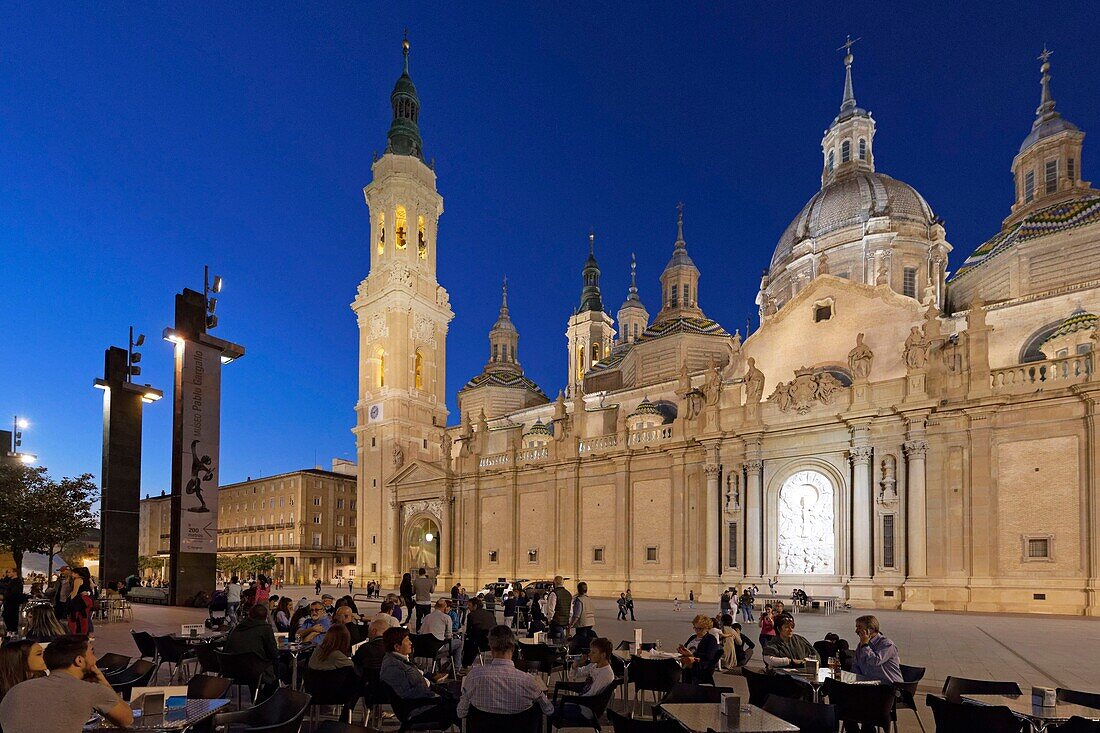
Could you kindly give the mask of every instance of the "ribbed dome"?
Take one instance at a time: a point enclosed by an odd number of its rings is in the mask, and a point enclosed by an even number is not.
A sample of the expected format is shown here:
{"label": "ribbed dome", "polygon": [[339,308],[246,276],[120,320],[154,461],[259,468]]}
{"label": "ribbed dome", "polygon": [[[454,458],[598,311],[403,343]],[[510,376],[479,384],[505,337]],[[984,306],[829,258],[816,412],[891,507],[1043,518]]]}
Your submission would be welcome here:
{"label": "ribbed dome", "polygon": [[790,262],[795,245],[807,238],[818,238],[840,229],[865,222],[872,217],[888,215],[891,219],[925,225],[933,224],[935,218],[929,204],[914,188],[885,174],[868,171],[855,171],[825,186],[812,197],[782,234],[771,261],[771,272],[777,274]]}

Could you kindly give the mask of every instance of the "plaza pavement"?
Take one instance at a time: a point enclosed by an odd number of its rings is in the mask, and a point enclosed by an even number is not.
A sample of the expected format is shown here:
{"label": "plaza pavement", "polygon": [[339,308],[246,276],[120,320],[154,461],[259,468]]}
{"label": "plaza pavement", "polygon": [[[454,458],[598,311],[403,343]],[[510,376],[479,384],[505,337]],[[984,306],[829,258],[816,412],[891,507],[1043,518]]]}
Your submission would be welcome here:
{"label": "plaza pavement", "polygon": [[[927,667],[920,689],[921,717],[928,731],[933,729],[931,711],[924,705],[923,692],[939,692],[947,675],[1018,682],[1026,693],[1031,686],[1060,687],[1100,692],[1100,619],[1060,616],[914,612],[875,610],[884,632],[898,646],[903,664]],[[696,613],[717,614],[717,603],[696,603],[693,610],[683,601],[678,613],[670,601],[635,600],[636,622],[616,620],[617,609],[613,599],[597,598],[597,633],[614,641],[633,638],[633,628],[642,628],[645,642],[660,639],[664,648],[671,649],[691,636],[691,620]],[[208,615],[206,610],[134,604],[134,623],[97,624],[95,632],[97,653],[114,652],[135,656],[137,651],[129,634],[130,628],[159,634],[177,632],[182,623],[199,623]],[[835,631],[855,646],[854,620],[863,612],[854,609],[827,616],[815,613],[796,614],[796,632],[813,641],[821,639],[826,632]],[[287,587],[276,593],[294,598],[317,599],[313,587]],[[719,675],[718,684],[731,685],[742,694],[748,694],[741,676]],[[899,712],[900,731],[919,730],[911,711]],[[347,587],[325,586],[322,592],[338,597],[347,593]],[[762,667],[759,648],[749,666]],[[756,641],[757,628],[742,621],[745,627]],[[360,612],[374,613],[377,601],[373,601]]]}

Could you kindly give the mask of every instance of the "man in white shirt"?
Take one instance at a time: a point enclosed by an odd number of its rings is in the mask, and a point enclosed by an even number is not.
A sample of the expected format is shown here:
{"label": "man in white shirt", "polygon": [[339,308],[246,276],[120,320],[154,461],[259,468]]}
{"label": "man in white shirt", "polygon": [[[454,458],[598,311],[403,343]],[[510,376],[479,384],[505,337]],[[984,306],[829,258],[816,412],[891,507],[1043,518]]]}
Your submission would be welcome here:
{"label": "man in white shirt", "polygon": [[461,640],[453,638],[453,619],[448,613],[450,602],[446,599],[440,599],[435,602],[433,610],[425,616],[421,625],[421,634],[431,634],[436,638],[444,642],[437,655],[437,659],[448,660],[453,666],[453,661],[461,655],[462,644]]}
{"label": "man in white shirt", "polygon": [[371,619],[372,622],[381,620],[387,624],[387,628],[391,628],[400,625],[399,621],[393,614],[394,602],[387,600],[382,602],[380,609]]}
{"label": "man in white shirt", "polygon": [[233,575],[225,587],[227,602],[227,618],[231,619],[230,623],[236,624],[238,620],[238,611],[241,603],[242,587],[237,576]]}
{"label": "man in white shirt", "polygon": [[609,639],[600,637],[591,640],[588,653],[589,663],[578,668],[574,672],[572,681],[558,682],[554,690],[554,701],[557,707],[554,722],[556,727],[591,727],[593,723],[592,711],[586,706],[570,702],[570,696],[564,696],[562,702],[558,705],[558,694],[565,692],[573,692],[585,698],[592,698],[608,690],[615,682],[615,673],[609,662],[612,651],[612,645]]}

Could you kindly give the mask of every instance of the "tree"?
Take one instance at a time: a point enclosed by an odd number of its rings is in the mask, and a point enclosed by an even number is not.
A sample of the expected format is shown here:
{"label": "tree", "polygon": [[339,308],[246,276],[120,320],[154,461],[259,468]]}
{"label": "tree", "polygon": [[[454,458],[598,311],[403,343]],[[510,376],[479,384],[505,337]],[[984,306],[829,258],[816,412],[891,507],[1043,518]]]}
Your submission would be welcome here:
{"label": "tree", "polygon": [[8,549],[12,554],[17,571],[22,577],[22,564],[24,553],[38,550],[36,531],[37,518],[34,498],[42,484],[48,480],[45,467],[33,467],[21,465],[0,465],[0,545]]}

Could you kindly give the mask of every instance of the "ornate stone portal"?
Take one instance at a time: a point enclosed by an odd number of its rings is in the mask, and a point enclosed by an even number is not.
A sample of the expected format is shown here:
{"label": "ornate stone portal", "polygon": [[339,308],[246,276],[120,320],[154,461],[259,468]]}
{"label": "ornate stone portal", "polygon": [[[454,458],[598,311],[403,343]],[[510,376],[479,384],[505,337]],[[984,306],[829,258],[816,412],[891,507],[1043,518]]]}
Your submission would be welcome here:
{"label": "ornate stone portal", "polygon": [[835,570],[834,488],[831,480],[819,471],[808,470],[796,473],[785,481],[779,492],[778,555],[780,574],[831,574]]}

